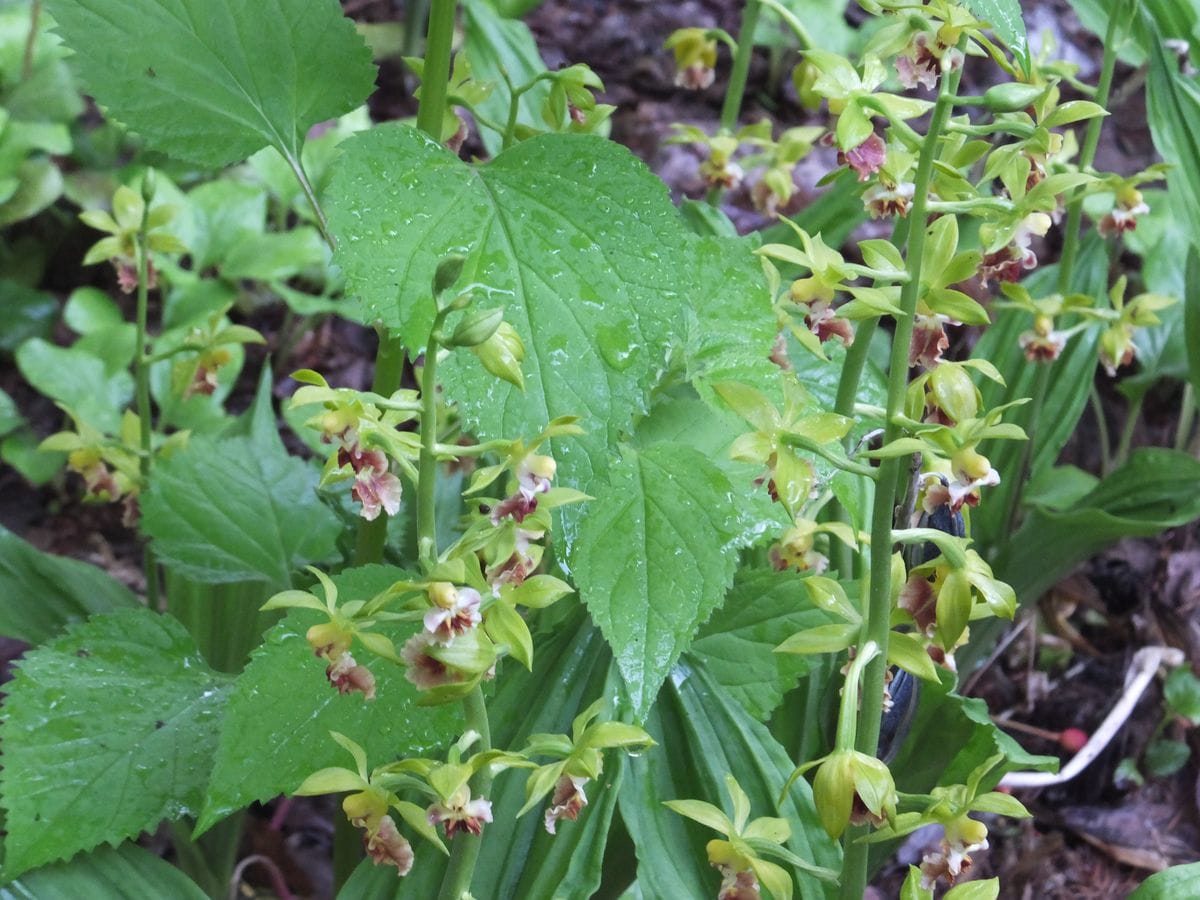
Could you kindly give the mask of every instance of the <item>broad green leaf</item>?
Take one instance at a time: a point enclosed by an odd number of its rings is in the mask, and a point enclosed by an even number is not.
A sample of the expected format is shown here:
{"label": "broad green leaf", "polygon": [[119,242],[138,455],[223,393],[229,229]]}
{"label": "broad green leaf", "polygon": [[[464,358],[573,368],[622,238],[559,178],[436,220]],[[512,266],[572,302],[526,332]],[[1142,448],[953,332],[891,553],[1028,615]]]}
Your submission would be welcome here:
{"label": "broad green leaf", "polygon": [[79,335],[86,335],[125,324],[125,318],[121,310],[108,294],[94,287],[81,287],[72,292],[63,311],[64,322]]}
{"label": "broad green leaf", "polygon": [[1019,0],[968,0],[968,5],[974,14],[991,26],[994,33],[1013,53],[1014,58],[1023,71],[1028,72],[1030,59],[1025,27]]}
{"label": "broad green leaf", "polygon": [[[754,719],[698,662],[686,657],[673,672],[645,725],[659,745],[630,762],[621,793],[620,812],[638,855],[637,879],[644,897],[715,897],[721,876],[708,864],[705,844],[719,836],[665,808],[662,801],[684,799],[703,800],[729,812],[724,780],[731,773],[751,800],[751,817],[782,816],[792,827],[787,849],[817,865],[840,870],[841,850],[823,833],[807,782],[800,778],[793,784],[782,805],[777,805],[783,786],[795,764],[763,724]],[[823,883],[799,872],[797,898],[825,898]]]}
{"label": "broad green leaf", "polygon": [[1127,463],[1102,480],[1092,491],[1065,509],[1034,508],[1021,528],[1008,540],[993,567],[998,577],[1011,583],[1023,603],[1029,604],[1079,563],[1123,537],[1149,537],[1200,517],[1200,494],[1195,489],[1200,480],[1200,463],[1190,455],[1161,448],[1135,449]]}
{"label": "broad green leaf", "polygon": [[665,443],[640,450],[629,449],[612,471],[612,478],[589,507],[571,565],[582,598],[613,649],[637,718],[644,717],[668,672],[699,626],[721,602],[734,574],[742,529],[732,502],[732,485],[711,461],[685,445]]}
{"label": "broad green leaf", "polygon": [[200,437],[156,465],[153,482],[143,500],[143,531],[153,539],[158,559],[197,581],[218,582],[260,579],[278,587],[287,586],[291,573],[308,562],[321,560],[331,553],[339,527],[335,516],[316,496],[317,472],[301,460],[288,456],[278,444],[264,446],[244,436],[220,440]]}
{"label": "broad green leaf", "polygon": [[1193,725],[1200,725],[1200,681],[1189,667],[1179,667],[1168,676],[1164,685],[1164,696],[1169,709],[1173,713],[1186,719]]}
{"label": "broad green leaf", "polygon": [[133,397],[133,377],[124,369],[111,373],[107,372],[105,360],[82,349],[59,347],[39,338],[32,338],[21,345],[16,354],[17,365],[25,379],[42,394],[67,406],[86,423],[99,430],[112,434],[119,433],[122,414]]}
{"label": "broad green leaf", "polygon": [[11,353],[28,338],[44,338],[49,336],[60,306],[53,297],[6,278],[0,280],[0,351]]}
{"label": "broad green leaf", "polygon": [[[250,803],[294,791],[304,778],[320,768],[347,765],[347,754],[328,736],[332,730],[344,734],[363,745],[372,767],[405,756],[428,756],[455,738],[462,724],[458,705],[416,709],[418,693],[407,680],[402,667],[374,655],[357,642],[350,649],[357,663],[367,666],[376,678],[376,699],[367,702],[360,693],[339,694],[325,676],[326,663],[314,655],[304,636],[309,627],[329,618],[312,610],[296,609],[270,631],[233,687],[198,829],[206,830],[226,815]],[[347,570],[334,578],[341,603],[367,599],[411,575],[399,569],[380,565]],[[420,626],[388,624],[374,629],[400,646]]]}
{"label": "broad green leaf", "polygon": [[327,263],[329,252],[318,231],[308,227],[299,227],[286,232],[262,234],[247,238],[233,247],[225,257],[221,272],[226,278],[266,281],[285,281],[305,271],[323,269]]}
{"label": "broad green leaf", "polygon": [[1129,896],[1128,900],[1178,900],[1189,895],[1200,881],[1200,861],[1183,865],[1174,866],[1150,876]]}
{"label": "broad green leaf", "polygon": [[211,266],[220,265],[230,253],[243,242],[261,234],[265,230],[267,210],[267,197],[263,187],[229,179],[221,179],[198,186],[187,194],[191,213],[193,235],[178,234],[189,249],[195,271],[202,271]]}
{"label": "broad green leaf", "polygon": [[664,185],[625,149],[595,136],[545,135],[518,144],[487,165],[472,168],[422,133],[403,125],[385,125],[348,139],[330,190],[330,223],[340,242],[335,260],[346,273],[348,292],[363,297],[369,319],[379,318],[399,330],[410,351],[424,347],[433,315],[430,283],[439,261],[453,251],[469,255],[460,283],[481,285],[474,307],[504,306],[506,318],[520,334],[526,348],[524,392],[495,380],[469,353],[452,356],[444,367],[447,386],[474,433],[486,439],[535,433],[559,415],[581,415],[585,436],[553,442],[562,482],[590,493],[593,480],[608,469],[610,451],[646,404],[645,391],[661,377],[671,343],[686,333],[684,305],[701,292],[694,279],[715,247],[687,231],[670,202]]}
{"label": "broad green leaf", "polygon": [[[472,0],[464,5],[464,49],[476,80],[493,83],[494,89],[477,107],[491,121],[504,125],[508,119],[510,108],[510,93],[500,73],[505,72],[514,86],[519,88],[547,69],[529,27],[518,19],[501,17],[489,0]],[[545,128],[542,116],[542,106],[550,91],[549,82],[544,82],[527,91],[519,98],[517,123],[541,130]],[[503,136],[490,129],[480,126],[479,133],[486,150],[493,156],[500,152]]]}
{"label": "broad green leaf", "polygon": [[209,668],[178,621],[145,609],[131,609],[89,620],[26,656],[5,700],[3,735],[5,765],[0,780],[7,823],[5,870],[10,875],[152,829],[161,819],[194,815],[201,803],[230,683]]}
{"label": "broad green leaf", "polygon": [[[855,46],[857,33],[847,22],[845,14],[847,4],[841,0],[780,0],[780,5],[786,9],[808,29],[810,37],[819,43],[820,48],[829,52],[848,55]],[[755,36],[755,43],[774,45],[782,44],[794,46],[795,36],[791,30],[770,7],[764,7],[759,26]]]}
{"label": "broad green leaf", "polygon": [[144,137],[150,146],[183,160],[214,168],[238,162],[265,146],[273,146],[289,160],[298,160],[304,137],[311,126],[356,109],[371,92],[375,74],[369,50],[334,0],[275,0],[259,3],[209,0],[48,0],[47,6],[66,44],[77,53],[73,62],[86,88],[111,115]]}
{"label": "broad green leaf", "polygon": [[703,661],[708,672],[756,719],[764,719],[778,706],[783,697],[810,668],[810,660],[802,655],[776,653],[774,648],[796,632],[828,623],[830,619],[826,613],[814,607],[801,579],[793,573],[781,573],[770,570],[740,572],[721,608],[703,625],[688,652]]}
{"label": "broad green leaf", "polygon": [[1183,741],[1164,739],[1158,739],[1152,741],[1147,747],[1143,756],[1143,762],[1146,773],[1153,778],[1165,778],[1175,774],[1186,764],[1191,754],[1189,745]]}
{"label": "broad green leaf", "polygon": [[66,54],[58,38],[50,32],[47,17],[42,17],[31,47],[29,72],[23,72],[31,24],[29,3],[9,3],[0,6],[0,80],[4,84],[3,105],[13,120],[70,123],[83,111],[83,104],[64,58]]}
{"label": "broad green leaf", "polygon": [[778,393],[780,369],[768,358],[778,327],[760,260],[753,253],[750,239],[733,240],[713,237],[704,240],[701,267],[697,272],[698,292],[690,298],[693,311],[689,323],[686,359],[688,376],[706,402],[721,408],[712,393],[712,385],[727,381],[734,381],[754,387],[772,396]]}
{"label": "broad green leaf", "polygon": [[57,863],[30,871],[17,880],[0,887],[0,900],[96,900],[128,900],[132,898],[170,898],[174,900],[204,900],[208,896],[177,867],[132,842],[116,847],[102,847],[64,863]]}
{"label": "broad green leaf", "polygon": [[762,467],[733,459],[730,454],[732,443],[749,427],[738,416],[719,405],[706,403],[688,386],[679,386],[668,396],[660,396],[649,414],[637,425],[633,440],[635,448],[647,448],[661,442],[672,442],[685,445],[704,455],[724,473],[734,488],[733,497],[746,527],[743,533],[748,540],[761,539],[763,534],[770,536],[790,524],[782,505],[772,502],[765,486],[754,483],[763,473]]}
{"label": "broad green leaf", "polygon": [[0,526],[0,598],[0,633],[35,645],[46,641],[68,625],[93,615],[138,605],[137,597],[101,569],[77,560],[41,552],[6,529]]}
{"label": "broad green leaf", "polygon": [[[479,900],[577,900],[595,895],[623,769],[621,755],[609,751],[601,781],[587,785],[588,804],[576,822],[559,821],[555,837],[545,833],[542,804],[514,822],[514,817],[525,801],[526,770],[511,770],[498,776],[492,792],[494,821],[501,827],[488,827],[470,893]],[[499,688],[488,704],[495,745],[519,749],[531,733],[569,733],[572,718],[602,692],[610,671],[611,655],[597,629],[578,608],[563,621],[538,635],[533,674],[511,664],[503,664],[498,678]],[[399,881],[392,870],[363,863],[338,896],[338,900],[423,900],[437,895],[445,869],[445,859],[428,845],[417,845],[414,872]]]}
{"label": "broad green leaf", "polygon": [[5,226],[31,218],[49,207],[61,196],[63,189],[63,177],[57,165],[48,158],[37,155],[22,162],[16,171],[17,187],[0,205],[0,227]]}
{"label": "broad green leaf", "polygon": [[50,481],[61,471],[67,456],[61,453],[43,452],[38,449],[42,438],[29,427],[24,427],[6,436],[0,444],[0,460],[9,465],[28,481],[35,485],[42,485]]}
{"label": "broad green leaf", "polygon": [[0,437],[10,434],[26,424],[23,415],[7,392],[0,390]]}

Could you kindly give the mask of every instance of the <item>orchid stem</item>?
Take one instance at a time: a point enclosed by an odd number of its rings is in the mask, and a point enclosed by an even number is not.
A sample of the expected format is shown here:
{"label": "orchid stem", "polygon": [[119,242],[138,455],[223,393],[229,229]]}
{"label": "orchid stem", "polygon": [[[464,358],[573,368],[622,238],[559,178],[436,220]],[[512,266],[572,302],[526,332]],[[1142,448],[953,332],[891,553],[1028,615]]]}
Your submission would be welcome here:
{"label": "orchid stem", "polygon": [[[138,277],[135,342],[137,349],[134,362],[140,450],[139,471],[142,489],[149,485],[153,457],[152,438],[153,427],[149,379],[150,367],[147,361],[147,337],[149,278],[149,252],[147,244],[149,205],[147,200],[136,242]],[[146,602],[149,609],[157,609],[159,598],[158,572],[152,548],[148,542],[143,542],[143,560],[146,589]]]}
{"label": "orchid stem", "polygon": [[[864,674],[855,749],[872,756],[876,754],[880,731],[890,631],[892,528],[903,457],[885,458],[878,469],[871,525],[869,600],[865,608],[860,644],[875,643],[880,654],[868,664]],[[938,143],[950,115],[962,68],[944,75],[919,158],[907,240],[906,259],[909,280],[901,287],[901,315],[897,317],[889,365],[884,445],[900,436],[901,428],[895,420],[902,410],[908,381],[908,362],[917,303],[920,294],[922,258],[927,232],[927,203]],[[841,900],[860,900],[865,889],[868,863],[866,844],[860,842],[862,828],[851,828],[844,839],[844,855],[840,894]]]}
{"label": "orchid stem", "polygon": [[[469,895],[472,880],[482,841],[482,835],[473,835],[468,833],[459,835],[455,840],[450,859],[438,896],[439,900],[458,900]],[[467,729],[476,731],[480,736],[474,752],[484,752],[492,748],[488,715],[481,688],[477,684],[464,699],[465,724]],[[487,766],[471,782],[473,796],[487,796],[493,780]]]}

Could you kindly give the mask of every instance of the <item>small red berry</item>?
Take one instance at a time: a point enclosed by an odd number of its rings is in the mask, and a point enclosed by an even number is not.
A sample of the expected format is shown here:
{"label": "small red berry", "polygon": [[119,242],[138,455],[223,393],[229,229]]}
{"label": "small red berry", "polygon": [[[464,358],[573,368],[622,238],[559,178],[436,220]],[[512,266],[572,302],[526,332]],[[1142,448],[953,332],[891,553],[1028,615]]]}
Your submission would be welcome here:
{"label": "small red berry", "polygon": [[1085,746],[1089,739],[1088,733],[1078,728],[1067,728],[1061,732],[1059,739],[1059,743],[1063,748],[1072,753],[1077,753]]}

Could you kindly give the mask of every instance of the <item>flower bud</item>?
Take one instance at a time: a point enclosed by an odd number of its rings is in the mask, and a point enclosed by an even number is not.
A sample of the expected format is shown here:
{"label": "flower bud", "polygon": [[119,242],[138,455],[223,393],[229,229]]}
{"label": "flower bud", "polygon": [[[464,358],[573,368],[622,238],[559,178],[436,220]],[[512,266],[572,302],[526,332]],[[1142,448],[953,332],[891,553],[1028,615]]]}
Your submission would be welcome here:
{"label": "flower bud", "polygon": [[156,192],[157,180],[156,171],[152,168],[148,168],[143,175],[141,186],[141,195],[147,207],[151,204]]}
{"label": "flower bud", "polygon": [[929,379],[930,390],[939,408],[956,422],[975,417],[978,413],[979,395],[974,383],[961,365],[950,363],[944,363],[931,371]]}
{"label": "flower bud", "polygon": [[461,274],[465,263],[466,257],[460,254],[454,254],[443,259],[438,266],[432,282],[432,289],[435,297],[439,296],[451,287]]}
{"label": "flower bud", "polygon": [[1033,104],[1044,95],[1047,87],[1015,82],[1009,82],[991,86],[983,95],[983,105],[990,111],[994,113],[1003,113],[1016,112],[1026,108]]}
{"label": "flower bud", "polygon": [[503,308],[494,308],[475,312],[464,317],[455,330],[449,342],[449,346],[473,347],[483,343],[491,338],[503,321]]}
{"label": "flower bud", "polygon": [[524,384],[520,365],[525,355],[525,348],[517,331],[508,322],[501,322],[491,336],[483,342],[471,348],[487,371],[523,390]]}

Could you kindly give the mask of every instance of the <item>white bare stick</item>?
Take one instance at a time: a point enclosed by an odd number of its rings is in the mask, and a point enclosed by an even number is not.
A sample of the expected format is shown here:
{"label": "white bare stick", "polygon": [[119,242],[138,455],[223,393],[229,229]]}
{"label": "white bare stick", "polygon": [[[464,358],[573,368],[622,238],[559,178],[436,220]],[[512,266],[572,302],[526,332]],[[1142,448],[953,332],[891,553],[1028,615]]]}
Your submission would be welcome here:
{"label": "white bare stick", "polygon": [[1027,771],[1009,773],[1001,779],[1001,786],[1012,788],[1039,788],[1064,783],[1076,777],[1097,758],[1128,719],[1141,696],[1154,677],[1160,665],[1179,666],[1184,660],[1184,652],[1175,648],[1153,646],[1140,649],[1135,654],[1126,677],[1125,689],[1116,704],[1085,745],[1057,774]]}

